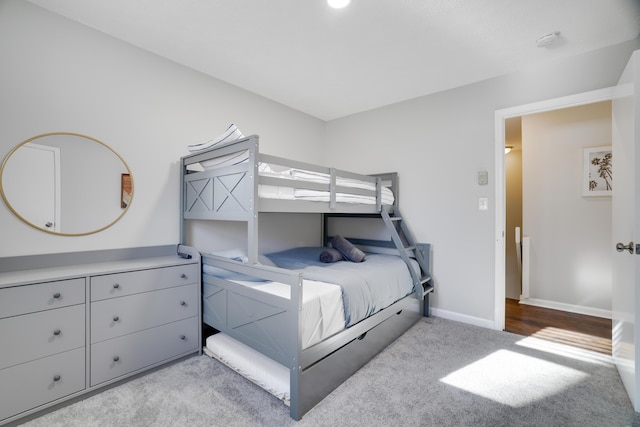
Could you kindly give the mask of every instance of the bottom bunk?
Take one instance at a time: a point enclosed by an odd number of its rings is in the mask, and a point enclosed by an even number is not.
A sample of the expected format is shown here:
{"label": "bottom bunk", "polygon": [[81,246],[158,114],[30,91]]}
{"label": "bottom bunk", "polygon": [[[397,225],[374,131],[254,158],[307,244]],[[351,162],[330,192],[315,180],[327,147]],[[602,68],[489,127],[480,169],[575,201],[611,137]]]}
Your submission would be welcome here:
{"label": "bottom bunk", "polygon": [[[415,290],[409,269],[398,255],[366,253],[365,262],[338,261],[329,265],[318,261],[318,253],[327,248],[302,248],[305,250],[286,251],[267,258],[260,256],[261,263],[250,265],[243,263],[245,259],[224,254],[203,254],[203,321],[220,332],[206,339],[205,353],[218,359],[288,404],[292,418],[298,419],[421,318],[425,312],[424,304],[428,304],[428,292],[423,300]],[[428,252],[428,245],[420,245],[421,250]]]}
{"label": "bottom bunk", "polygon": [[291,406],[291,417],[298,419],[390,344],[406,331],[422,317],[421,301],[415,298],[406,298],[396,304],[390,310],[398,310],[394,314],[371,327],[348,342],[310,366],[298,372],[297,397],[292,398],[291,390],[293,386],[289,369],[243,343],[223,333],[218,333],[208,336],[204,350],[207,355],[216,359],[282,401],[286,406]]}

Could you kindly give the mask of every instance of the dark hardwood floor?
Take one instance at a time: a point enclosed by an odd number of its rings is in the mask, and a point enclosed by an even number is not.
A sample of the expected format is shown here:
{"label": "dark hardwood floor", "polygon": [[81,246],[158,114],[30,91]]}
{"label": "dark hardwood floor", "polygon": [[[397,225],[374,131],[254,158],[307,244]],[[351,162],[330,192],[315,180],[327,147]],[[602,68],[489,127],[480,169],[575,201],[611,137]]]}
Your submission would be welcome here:
{"label": "dark hardwood floor", "polygon": [[612,321],[608,319],[583,315],[522,304],[513,299],[506,299],[506,307],[505,330],[511,332],[526,336],[533,336],[537,338],[572,346],[604,354],[611,355],[611,343]]}

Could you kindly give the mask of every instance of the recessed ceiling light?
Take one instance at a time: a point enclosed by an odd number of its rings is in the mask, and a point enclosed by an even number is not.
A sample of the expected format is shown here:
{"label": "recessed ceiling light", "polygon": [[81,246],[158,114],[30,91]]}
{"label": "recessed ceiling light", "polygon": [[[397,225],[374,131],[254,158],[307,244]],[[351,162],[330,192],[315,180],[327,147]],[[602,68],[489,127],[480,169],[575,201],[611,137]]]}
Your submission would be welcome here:
{"label": "recessed ceiling light", "polygon": [[330,7],[338,9],[346,7],[350,2],[350,0],[327,0],[328,3]]}
{"label": "recessed ceiling light", "polygon": [[543,36],[537,39],[536,42],[537,47],[545,47],[550,45],[556,41],[559,37],[560,35],[560,31],[557,31],[550,33]]}

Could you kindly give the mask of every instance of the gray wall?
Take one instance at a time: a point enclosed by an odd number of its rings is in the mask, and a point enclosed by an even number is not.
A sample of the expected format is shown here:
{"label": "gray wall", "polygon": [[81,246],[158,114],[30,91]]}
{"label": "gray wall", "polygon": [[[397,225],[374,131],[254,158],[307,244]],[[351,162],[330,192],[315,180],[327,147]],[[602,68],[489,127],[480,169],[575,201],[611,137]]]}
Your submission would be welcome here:
{"label": "gray wall", "polygon": [[[208,140],[223,132],[230,123],[236,123],[245,134],[259,134],[263,152],[311,162],[322,158],[325,123],[317,119],[136,48],[23,1],[3,0],[0,4],[0,148],[1,159],[18,143],[39,134],[56,131],[75,132],[91,136],[107,144],[123,157],[131,169],[135,186],[133,202],[125,216],[112,227],[98,234],[81,237],[65,237],[49,235],[25,225],[12,215],[4,204],[0,204],[0,234],[2,242],[12,243],[0,245],[0,257],[57,252],[65,252],[172,244],[179,240],[179,158],[188,153],[186,145]],[[210,239],[213,245],[225,243]]]}
{"label": "gray wall", "polygon": [[[74,131],[92,136],[112,146],[129,164],[135,180],[135,196],[130,210],[118,224],[94,236],[67,238],[47,235],[20,223],[4,206],[0,206],[0,233],[3,242],[13,243],[0,246],[0,257],[33,254],[169,244],[178,241],[178,158],[187,153],[185,145],[214,137],[234,121],[245,134],[260,133],[263,152],[363,172],[399,171],[401,179],[401,207],[419,240],[433,243],[433,264],[437,289],[434,300],[435,313],[475,323],[491,325],[494,307],[494,209],[478,212],[478,197],[489,197],[491,207],[494,201],[494,110],[614,85],[632,51],[640,46],[636,41],[565,61],[553,61],[512,74],[326,123],[263,98],[185,68],[18,0],[0,1],[0,94],[0,156],[4,157],[12,146],[36,134],[53,131]],[[489,186],[477,186],[477,171],[489,171]],[[221,243],[214,236],[208,244],[213,247]]]}
{"label": "gray wall", "polygon": [[[337,167],[345,168],[357,164],[360,172],[395,170],[400,173],[400,193],[402,212],[420,241],[433,243],[433,272],[436,282],[436,292],[433,299],[436,314],[486,326],[493,326],[495,285],[495,196],[493,187],[496,173],[494,123],[496,110],[503,109],[615,85],[631,54],[640,45],[637,40],[566,60],[549,61],[519,72],[332,121],[327,124],[327,155]],[[489,186],[477,185],[478,171],[489,171]],[[478,211],[478,200],[488,196],[491,208],[487,211]]]}

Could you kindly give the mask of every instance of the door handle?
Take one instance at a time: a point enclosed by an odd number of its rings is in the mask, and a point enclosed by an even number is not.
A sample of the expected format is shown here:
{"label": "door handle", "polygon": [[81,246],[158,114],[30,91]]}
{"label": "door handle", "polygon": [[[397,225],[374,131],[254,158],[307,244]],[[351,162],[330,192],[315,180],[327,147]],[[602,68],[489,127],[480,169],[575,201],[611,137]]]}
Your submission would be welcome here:
{"label": "door handle", "polygon": [[630,242],[626,245],[620,242],[619,241],[616,245],[616,248],[617,252],[622,252],[625,250],[626,250],[631,254],[635,253],[634,252],[634,246],[633,242]]}

